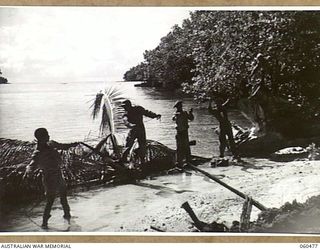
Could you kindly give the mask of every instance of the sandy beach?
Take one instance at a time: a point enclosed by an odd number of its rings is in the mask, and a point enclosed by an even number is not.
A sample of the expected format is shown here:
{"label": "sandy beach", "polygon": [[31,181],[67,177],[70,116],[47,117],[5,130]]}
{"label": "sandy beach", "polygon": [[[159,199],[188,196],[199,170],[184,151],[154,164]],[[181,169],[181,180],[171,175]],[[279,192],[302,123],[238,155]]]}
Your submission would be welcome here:
{"label": "sandy beach", "polygon": [[[199,173],[191,171],[191,175],[185,173],[158,177],[145,180],[132,184],[103,188],[95,188],[70,195],[70,204],[73,216],[70,226],[62,220],[62,212],[58,200],[56,200],[49,223],[49,231],[92,232],[155,232],[151,226],[167,232],[191,232],[195,230],[187,213],[181,208],[181,204],[188,201],[199,219],[208,223],[215,221],[222,222],[228,226],[235,220],[239,221],[244,200],[240,197]],[[202,169],[219,178],[224,182],[253,198],[268,208],[278,208],[286,202],[291,202],[295,200],[299,202],[304,202],[312,196],[319,195],[320,191],[319,187],[320,161],[310,161],[306,160],[287,162],[275,162],[265,159],[246,158],[243,163],[226,167],[211,168],[209,163],[202,165]],[[42,210],[45,203],[35,203],[12,212],[8,216],[5,231],[22,232],[44,232],[40,227]],[[253,207],[251,221],[256,220],[260,210]]]}

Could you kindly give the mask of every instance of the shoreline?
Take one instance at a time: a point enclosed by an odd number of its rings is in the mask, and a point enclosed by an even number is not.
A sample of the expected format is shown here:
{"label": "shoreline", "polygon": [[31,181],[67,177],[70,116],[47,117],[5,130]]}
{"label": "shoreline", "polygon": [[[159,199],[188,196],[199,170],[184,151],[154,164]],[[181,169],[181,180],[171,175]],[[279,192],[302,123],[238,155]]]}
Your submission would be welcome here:
{"label": "shoreline", "polygon": [[[184,173],[169,175],[163,175],[148,179],[141,180],[137,183],[127,184],[111,187],[99,187],[90,189],[72,195],[69,199],[72,213],[75,217],[74,222],[69,231],[103,232],[153,232],[151,226],[167,232],[193,232],[195,229],[188,214],[179,207],[187,200],[200,220],[209,223],[213,221],[224,223],[230,227],[234,220],[239,221],[244,200],[238,196],[214,182],[197,173],[192,171],[191,176]],[[201,168],[216,176],[220,176],[221,180],[238,189],[260,202],[268,208],[279,208],[287,202],[297,201],[304,202],[309,198],[320,194],[317,177],[320,173],[320,161],[312,161],[306,160],[286,162],[274,162],[267,159],[246,158],[244,164],[225,167],[210,168],[207,164],[201,165]],[[18,210],[16,214],[11,213],[8,219],[14,217],[17,224],[9,226],[9,231],[27,231],[33,232],[42,231],[33,224]],[[41,212],[44,206],[43,202],[37,205],[29,215],[36,221],[41,220]],[[51,222],[53,226],[59,226],[61,222],[59,205],[56,201],[57,207],[52,211],[53,216]],[[260,210],[253,207],[250,221],[257,220]],[[82,210],[87,202],[93,205],[94,213]],[[320,233],[320,227],[311,232],[310,228],[306,228],[307,232],[302,231],[297,233]],[[319,216],[315,211],[313,216]]]}

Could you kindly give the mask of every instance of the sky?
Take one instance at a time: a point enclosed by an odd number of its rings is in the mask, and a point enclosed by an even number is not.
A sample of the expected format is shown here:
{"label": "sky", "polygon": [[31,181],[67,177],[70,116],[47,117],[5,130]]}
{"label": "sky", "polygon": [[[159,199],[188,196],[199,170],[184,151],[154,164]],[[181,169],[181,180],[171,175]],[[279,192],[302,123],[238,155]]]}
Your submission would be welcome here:
{"label": "sky", "polygon": [[165,36],[175,24],[181,25],[183,20],[189,17],[190,9],[179,7],[78,7],[30,7],[10,8],[0,8],[0,67],[4,76],[11,82],[66,82],[98,80],[109,81],[122,80],[124,73],[130,68],[143,61],[143,54],[145,50],[153,49],[159,44],[161,37]]}

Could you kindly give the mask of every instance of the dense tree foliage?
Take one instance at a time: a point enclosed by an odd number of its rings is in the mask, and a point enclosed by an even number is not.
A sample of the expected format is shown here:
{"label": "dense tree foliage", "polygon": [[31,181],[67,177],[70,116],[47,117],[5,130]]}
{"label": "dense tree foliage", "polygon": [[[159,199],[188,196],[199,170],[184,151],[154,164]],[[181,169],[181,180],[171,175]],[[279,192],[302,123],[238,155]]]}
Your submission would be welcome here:
{"label": "dense tree foliage", "polygon": [[144,75],[146,83],[153,86],[172,88],[180,87],[182,83],[186,82],[191,83],[193,75],[192,69],[194,68],[192,53],[192,46],[185,46],[188,42],[188,35],[190,31],[190,20],[185,20],[182,28],[177,25],[174,26],[170,32],[166,36],[162,38],[160,43],[154,50],[146,50],[144,54],[145,62],[131,69],[125,73],[124,80],[140,80],[138,77],[134,79],[127,77],[132,75],[137,76]]}
{"label": "dense tree foliage", "polygon": [[131,68],[124,74],[124,80],[129,81],[143,81],[147,80],[147,64],[145,63],[141,63]]}
{"label": "dense tree foliage", "polygon": [[[313,99],[319,95],[319,60],[320,44],[319,35],[320,13],[316,12],[196,12],[191,15],[193,27],[192,45],[194,43],[193,54],[196,64],[196,75],[189,89],[201,98],[201,95],[208,96],[213,91],[226,94],[234,98],[241,94],[238,90],[249,84],[254,85],[262,81],[272,93],[289,96],[295,103],[300,105],[305,104],[307,98]],[[256,63],[254,59],[260,52],[266,59],[257,74],[249,77]]]}
{"label": "dense tree foliage", "polygon": [[[315,119],[320,116],[320,59],[320,12],[316,11],[196,11],[189,14],[190,18],[184,21],[182,27],[174,26],[169,34],[161,39],[159,46],[153,50],[144,52],[147,81],[152,83],[156,86],[182,87],[186,93],[193,94],[197,100],[206,100],[216,95],[232,99],[236,102],[242,99],[254,101],[262,108],[272,128],[283,132],[296,121]],[[283,120],[279,119],[282,115],[291,122],[283,125]]]}

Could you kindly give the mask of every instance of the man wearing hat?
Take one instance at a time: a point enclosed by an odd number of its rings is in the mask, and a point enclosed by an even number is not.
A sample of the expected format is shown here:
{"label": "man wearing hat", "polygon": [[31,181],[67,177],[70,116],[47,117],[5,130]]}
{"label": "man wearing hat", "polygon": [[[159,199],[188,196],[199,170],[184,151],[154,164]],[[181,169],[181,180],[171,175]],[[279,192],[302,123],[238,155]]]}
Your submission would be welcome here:
{"label": "man wearing hat", "polygon": [[183,167],[183,162],[184,158],[188,163],[190,160],[191,154],[189,142],[188,129],[189,128],[188,121],[189,119],[190,121],[194,120],[193,111],[191,108],[189,112],[184,111],[183,108],[182,101],[177,101],[174,106],[175,109],[176,107],[176,111],[172,119],[175,121],[177,134],[176,135],[176,148],[177,146],[176,155],[176,160],[179,167]]}
{"label": "man wearing hat", "polygon": [[143,121],[143,116],[145,116],[153,119],[154,118],[160,119],[161,115],[150,111],[145,109],[141,106],[132,106],[131,101],[126,99],[121,106],[125,109],[125,113],[123,117],[126,125],[130,130],[126,139],[126,148],[124,152],[122,157],[122,161],[127,162],[127,157],[132,146],[133,146],[135,139],[137,139],[139,144],[139,154],[142,164],[145,160],[146,146],[146,134],[145,127]]}

